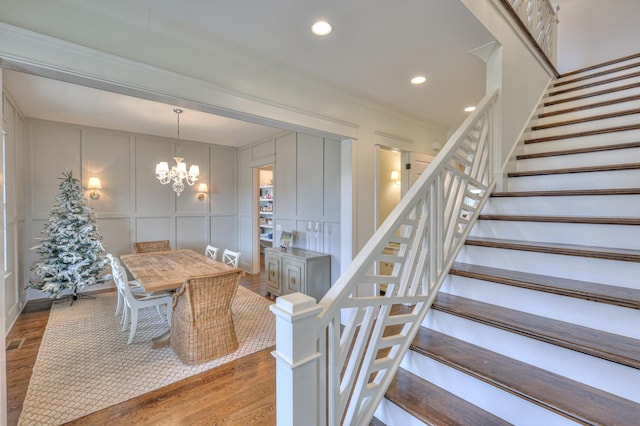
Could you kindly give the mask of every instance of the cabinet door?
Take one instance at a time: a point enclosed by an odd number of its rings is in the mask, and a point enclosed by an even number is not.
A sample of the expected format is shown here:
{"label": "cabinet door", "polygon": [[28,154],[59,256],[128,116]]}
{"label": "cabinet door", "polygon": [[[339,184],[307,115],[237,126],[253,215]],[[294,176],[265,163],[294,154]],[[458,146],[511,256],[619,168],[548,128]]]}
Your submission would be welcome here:
{"label": "cabinet door", "polygon": [[267,254],[265,257],[265,263],[266,281],[265,283],[266,291],[274,295],[281,295],[282,293],[280,285],[280,258],[276,256],[271,256]]}
{"label": "cabinet door", "polygon": [[283,264],[284,280],[283,285],[286,290],[286,293],[302,292],[306,292],[306,284],[304,280],[306,271],[305,263],[292,259],[288,258],[283,260]]}

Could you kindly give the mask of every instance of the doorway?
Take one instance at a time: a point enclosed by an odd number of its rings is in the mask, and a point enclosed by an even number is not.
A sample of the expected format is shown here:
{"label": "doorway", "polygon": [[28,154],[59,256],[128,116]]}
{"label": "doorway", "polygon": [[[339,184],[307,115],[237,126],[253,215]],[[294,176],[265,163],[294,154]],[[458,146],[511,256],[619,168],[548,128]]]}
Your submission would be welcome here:
{"label": "doorway", "polygon": [[266,247],[273,247],[275,224],[275,196],[274,173],[274,167],[272,163],[268,165],[262,166],[257,169],[258,205],[257,221],[258,233],[258,237],[256,242],[259,262],[258,271],[262,270],[264,252]]}

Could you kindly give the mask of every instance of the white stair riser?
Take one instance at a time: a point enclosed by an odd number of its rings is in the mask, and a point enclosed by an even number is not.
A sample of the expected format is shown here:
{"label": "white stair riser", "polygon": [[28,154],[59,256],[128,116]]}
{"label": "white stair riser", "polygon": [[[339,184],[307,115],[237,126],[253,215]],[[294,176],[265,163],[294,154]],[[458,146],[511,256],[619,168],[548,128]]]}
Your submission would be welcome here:
{"label": "white stair riser", "polygon": [[494,305],[499,306],[578,325],[633,338],[640,339],[640,328],[637,323],[640,314],[639,310],[549,293],[458,276],[450,275],[442,287],[441,292],[463,297]]}
{"label": "white stair riser", "polygon": [[[623,143],[640,141],[640,131],[636,130],[628,130],[624,131],[586,136],[565,138],[541,142],[531,143],[524,144],[523,153],[528,154],[553,151],[573,149],[584,148],[598,146],[605,146]],[[525,135],[525,139],[531,139],[531,138]]]}
{"label": "white stair riser", "polygon": [[520,426],[561,425],[575,425],[575,423],[539,406],[456,370],[432,359],[416,353],[412,351],[408,351],[402,362],[402,367],[469,402],[509,422]]}
{"label": "white stair riser", "polygon": [[565,135],[583,132],[594,131],[623,126],[637,125],[640,121],[640,114],[632,114],[630,115],[620,116],[592,121],[538,130],[534,130],[530,133],[532,138],[538,138],[551,137],[559,135]]}
{"label": "white stair riser", "polygon": [[572,173],[516,177],[508,178],[507,186],[509,191],[528,191],[551,190],[586,189],[635,188],[640,180],[640,169],[627,170],[594,172]]}
{"label": "white stair riser", "polygon": [[491,220],[479,220],[472,229],[470,236],[484,238],[494,238],[521,241],[540,242],[563,244],[569,244],[589,246],[640,250],[640,226],[628,225],[616,225],[594,224],[536,222]]}
{"label": "white stair riser", "polygon": [[446,313],[434,311],[432,316],[427,316],[425,323],[427,327],[489,350],[520,361],[584,383],[588,385],[640,403],[640,387],[636,386],[640,378],[640,370],[632,368],[533,339]]}
{"label": "white stair riser", "polygon": [[[608,80],[614,78],[625,77],[640,71],[640,66],[637,61],[632,62],[628,65],[635,64],[639,66],[618,71],[610,72],[606,74],[598,76],[594,76],[589,78],[569,83],[563,84],[559,86],[550,87],[549,92],[560,89],[566,89],[578,87],[588,84],[592,84]],[[565,81],[571,81],[582,76],[575,76],[572,78],[568,78],[562,81],[558,81],[559,84]],[[601,72],[600,69],[584,76],[589,76]]]}
{"label": "white stair riser", "polygon": [[551,101],[548,99],[544,99],[535,114],[539,114],[545,112],[552,112],[574,108],[586,105],[591,105],[595,103],[616,100],[625,97],[640,95],[640,87],[633,87],[635,88],[596,95],[586,98],[582,98],[553,104],[547,106],[543,105]]}
{"label": "white stair riser", "polygon": [[[539,118],[534,118],[531,122],[531,126],[536,126],[545,125],[580,119],[583,119],[606,114],[618,113],[640,108],[640,100],[634,100],[593,108],[583,109],[585,110],[571,111],[566,113]],[[536,113],[539,114],[543,113],[543,110]]]}
{"label": "white stair riser", "polygon": [[623,86],[640,83],[640,77],[632,77],[619,81],[603,84],[593,87],[589,87],[582,89],[572,90],[568,92],[552,95],[552,93],[556,93],[566,89],[560,88],[552,90],[548,95],[543,98],[544,102],[561,100],[576,97],[588,95],[600,91],[618,88]]}
{"label": "white stair riser", "polygon": [[406,411],[385,398],[383,398],[375,411],[374,416],[383,423],[388,426],[427,426],[425,423],[416,418]]}
{"label": "white stair riser", "polygon": [[457,261],[460,262],[505,269],[559,277],[631,288],[640,289],[640,263],[544,253],[464,245],[457,257]]}
{"label": "white stair riser", "polygon": [[557,169],[567,167],[580,167],[602,165],[621,164],[633,162],[640,162],[640,147],[636,148],[620,149],[613,150],[555,156],[524,159],[518,160],[516,164],[517,171],[527,171]]}
{"label": "white stair riser", "polygon": [[[562,77],[557,79],[557,82],[562,82],[575,79],[581,77],[590,76],[597,73],[608,71],[621,67],[631,65],[635,65],[640,62],[640,58],[635,58],[627,59],[623,61],[616,62],[605,66],[600,66],[594,69],[588,70]],[[584,80],[588,82],[590,80]]]}
{"label": "white stair riser", "polygon": [[529,215],[568,216],[599,217],[640,217],[640,194],[636,195],[613,195],[591,196],[553,196],[531,197],[491,197],[482,209],[482,214]]}

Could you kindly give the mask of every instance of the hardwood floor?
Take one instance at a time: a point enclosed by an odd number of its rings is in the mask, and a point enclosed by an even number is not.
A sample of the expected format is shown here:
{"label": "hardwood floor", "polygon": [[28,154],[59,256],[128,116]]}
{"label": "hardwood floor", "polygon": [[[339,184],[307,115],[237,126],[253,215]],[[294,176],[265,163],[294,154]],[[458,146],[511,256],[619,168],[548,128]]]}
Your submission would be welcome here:
{"label": "hardwood floor", "polygon": [[[275,359],[271,356],[272,347],[184,380],[75,420],[71,425],[115,425],[125,424],[148,425],[275,425]],[[30,303],[20,316],[7,337],[7,344],[18,339],[25,339],[19,349],[7,351],[8,425],[17,425],[37,354],[48,319],[51,302],[47,300],[43,303]],[[240,284],[262,296],[266,295],[263,273],[244,276]]]}

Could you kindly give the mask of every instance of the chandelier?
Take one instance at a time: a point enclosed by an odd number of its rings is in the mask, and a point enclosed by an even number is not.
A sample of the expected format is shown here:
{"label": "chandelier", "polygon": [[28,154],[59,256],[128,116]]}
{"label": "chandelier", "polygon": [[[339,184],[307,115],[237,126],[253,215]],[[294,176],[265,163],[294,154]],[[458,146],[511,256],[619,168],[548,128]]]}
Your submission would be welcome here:
{"label": "chandelier", "polygon": [[[155,173],[157,178],[161,184],[167,184],[172,182],[172,187],[178,197],[185,188],[183,181],[186,180],[187,184],[191,186],[198,180],[199,174],[199,166],[195,165],[191,165],[188,171],[182,157],[174,157],[176,164],[169,169],[167,162],[160,162],[156,165],[156,169]],[[183,111],[177,108],[173,110],[177,115],[177,138],[180,139],[180,115]]]}

